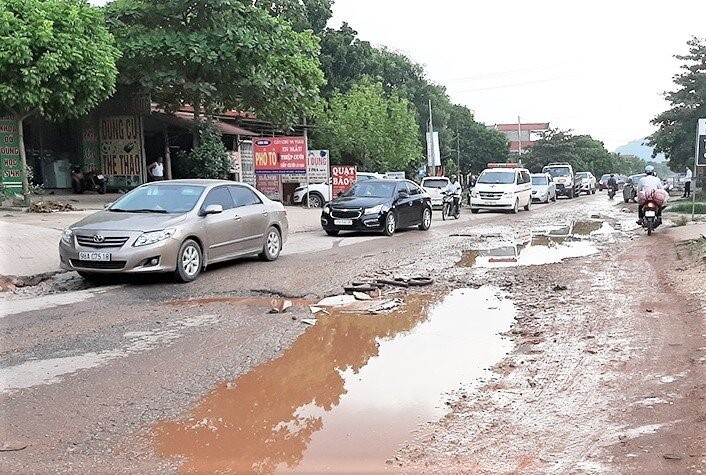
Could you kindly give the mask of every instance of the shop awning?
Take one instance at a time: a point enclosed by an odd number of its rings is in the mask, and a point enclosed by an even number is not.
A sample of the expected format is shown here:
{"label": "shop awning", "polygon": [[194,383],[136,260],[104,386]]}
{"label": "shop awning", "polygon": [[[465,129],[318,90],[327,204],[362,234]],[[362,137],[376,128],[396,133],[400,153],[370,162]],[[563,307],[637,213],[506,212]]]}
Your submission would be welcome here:
{"label": "shop awning", "polygon": [[[169,114],[158,112],[152,112],[151,117],[168,126],[186,129],[192,129],[194,121],[193,115],[180,113],[173,114]],[[258,134],[226,122],[216,120],[214,123],[223,135],[238,136],[256,136]]]}

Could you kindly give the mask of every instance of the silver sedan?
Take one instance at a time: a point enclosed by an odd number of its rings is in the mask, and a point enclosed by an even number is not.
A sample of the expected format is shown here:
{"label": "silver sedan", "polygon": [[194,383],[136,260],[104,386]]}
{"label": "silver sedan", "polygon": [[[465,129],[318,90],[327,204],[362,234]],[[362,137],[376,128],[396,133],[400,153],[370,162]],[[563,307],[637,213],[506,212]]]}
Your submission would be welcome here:
{"label": "silver sedan", "polygon": [[288,220],[282,204],[270,200],[257,190],[243,183],[218,180],[174,180],[145,184],[131,191],[101,211],[87,217],[64,230],[59,246],[60,264],[63,269],[77,271],[85,278],[92,278],[99,274],[120,273],[173,272],[177,281],[192,282],[207,265],[249,255],[258,255],[264,260],[271,261],[277,259],[288,234]]}

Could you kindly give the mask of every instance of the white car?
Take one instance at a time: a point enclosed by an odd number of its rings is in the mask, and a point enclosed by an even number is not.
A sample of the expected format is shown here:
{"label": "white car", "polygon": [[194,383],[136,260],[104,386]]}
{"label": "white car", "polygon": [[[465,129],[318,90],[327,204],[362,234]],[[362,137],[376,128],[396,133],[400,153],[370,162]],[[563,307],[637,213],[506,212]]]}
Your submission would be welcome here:
{"label": "white car", "polygon": [[595,194],[597,189],[597,181],[595,176],[590,172],[577,172],[577,181],[580,180],[580,192],[585,192],[588,194]]}
{"label": "white car", "polygon": [[[331,200],[330,193],[330,185],[326,183],[322,183],[318,184],[310,184],[308,188],[309,197],[308,197],[310,206],[316,208],[322,207]],[[295,190],[293,196],[293,204],[307,204],[307,185],[298,186]],[[377,173],[357,172],[357,180],[359,181],[371,179],[381,179],[385,176]]]}
{"label": "white car", "polygon": [[481,210],[507,210],[517,213],[522,206],[526,211],[530,211],[532,203],[532,188],[529,170],[525,168],[520,168],[517,163],[491,163],[479,176],[471,193],[471,213],[477,213]]}
{"label": "white car", "polygon": [[431,198],[432,207],[443,207],[443,192],[450,182],[449,178],[445,177],[424,177],[421,182],[421,186],[424,190]]}
{"label": "white car", "polygon": [[532,190],[532,199],[539,202],[546,203],[557,200],[556,193],[556,186],[551,175],[546,173],[531,174]]}

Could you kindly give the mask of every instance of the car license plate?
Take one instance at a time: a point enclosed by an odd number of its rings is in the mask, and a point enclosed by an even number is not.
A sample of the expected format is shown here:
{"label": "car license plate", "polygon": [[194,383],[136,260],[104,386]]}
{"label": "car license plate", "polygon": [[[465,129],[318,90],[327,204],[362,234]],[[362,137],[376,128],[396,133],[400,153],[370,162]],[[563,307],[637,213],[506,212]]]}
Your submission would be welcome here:
{"label": "car license plate", "polygon": [[646,211],[645,214],[646,217],[654,217],[656,216],[656,212],[654,211]]}
{"label": "car license plate", "polygon": [[111,261],[111,254],[103,252],[79,252],[79,260],[92,261]]}
{"label": "car license plate", "polygon": [[353,221],[349,219],[338,219],[334,220],[334,225],[345,226],[351,226],[353,225]]}

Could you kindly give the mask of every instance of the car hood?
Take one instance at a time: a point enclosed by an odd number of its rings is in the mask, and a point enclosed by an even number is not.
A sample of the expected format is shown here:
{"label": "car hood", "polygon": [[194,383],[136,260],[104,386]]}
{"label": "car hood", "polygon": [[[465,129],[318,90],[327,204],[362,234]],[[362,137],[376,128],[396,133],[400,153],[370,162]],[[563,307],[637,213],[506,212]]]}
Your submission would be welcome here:
{"label": "car hood", "polygon": [[133,213],[120,212],[100,211],[96,213],[88,216],[71,226],[74,231],[79,230],[103,230],[126,231],[135,231],[144,232],[160,230],[176,225],[182,222],[186,219],[186,214],[177,214]]}
{"label": "car hood", "polygon": [[376,197],[341,197],[331,201],[330,206],[338,208],[369,208],[381,204],[389,204],[392,198]]}
{"label": "car hood", "polygon": [[532,190],[535,191],[541,192],[545,191],[549,189],[549,185],[532,185]]}

